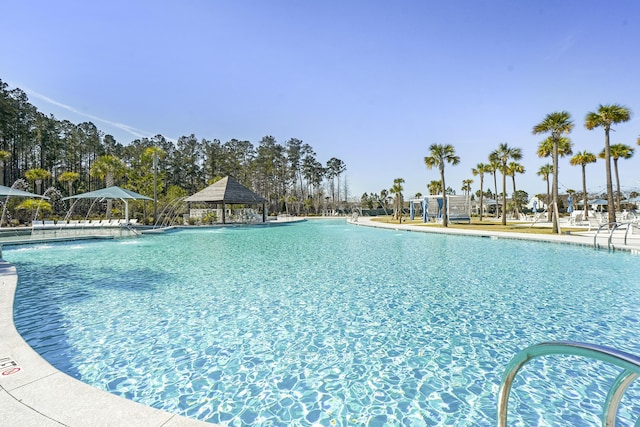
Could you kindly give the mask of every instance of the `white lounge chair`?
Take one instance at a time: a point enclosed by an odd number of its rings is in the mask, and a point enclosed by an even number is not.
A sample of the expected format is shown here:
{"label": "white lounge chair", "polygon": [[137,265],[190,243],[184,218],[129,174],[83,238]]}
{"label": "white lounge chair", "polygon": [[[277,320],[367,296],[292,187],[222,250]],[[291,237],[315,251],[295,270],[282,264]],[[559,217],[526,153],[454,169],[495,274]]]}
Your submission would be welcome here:
{"label": "white lounge chair", "polygon": [[599,227],[602,225],[606,223],[600,222],[596,217],[592,217],[590,216],[586,219],[588,219],[589,227],[588,231],[591,231],[592,228],[595,229],[601,228]]}

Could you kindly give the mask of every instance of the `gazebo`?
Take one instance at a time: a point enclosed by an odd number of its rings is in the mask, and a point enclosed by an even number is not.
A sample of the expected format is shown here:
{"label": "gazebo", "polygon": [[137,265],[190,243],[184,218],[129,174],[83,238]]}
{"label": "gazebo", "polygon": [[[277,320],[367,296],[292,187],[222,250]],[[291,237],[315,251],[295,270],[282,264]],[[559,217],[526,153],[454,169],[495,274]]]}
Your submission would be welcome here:
{"label": "gazebo", "polygon": [[229,204],[257,204],[262,205],[262,221],[266,223],[266,199],[258,195],[241,184],[232,177],[228,176],[183,200],[188,203],[213,203],[222,205],[222,223],[226,224],[226,205]]}

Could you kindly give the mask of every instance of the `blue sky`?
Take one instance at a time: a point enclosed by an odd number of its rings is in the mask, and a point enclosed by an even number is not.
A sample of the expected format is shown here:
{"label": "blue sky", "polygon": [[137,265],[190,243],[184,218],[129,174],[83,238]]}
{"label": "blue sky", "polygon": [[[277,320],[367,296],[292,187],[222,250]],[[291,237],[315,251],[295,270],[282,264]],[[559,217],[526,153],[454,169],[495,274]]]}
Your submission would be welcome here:
{"label": "blue sky", "polygon": [[[531,134],[531,128],[549,113],[566,109],[574,116],[575,128],[571,135],[575,152],[585,150],[597,153],[603,148],[604,131],[584,129],[584,116],[600,104],[621,103],[635,111],[631,121],[617,126],[611,141],[640,148],[635,141],[640,133],[640,3],[633,0],[439,1],[324,0],[320,1],[273,0],[217,1],[210,0],[164,1],[55,1],[4,0],[0,30],[0,79],[24,90],[38,110],[77,123],[89,120],[124,145],[139,137],[160,134],[173,139],[194,133],[199,139],[246,139],[257,145],[262,136],[273,135],[282,144],[294,136],[313,146],[321,163],[333,156],[345,161],[351,197],[391,187],[395,178],[405,178],[405,196],[427,192],[426,183],[438,179],[438,171],[427,169],[423,162],[431,143],[453,144],[462,163],[446,167],[447,184],[461,194],[462,179],[473,178],[472,191],[478,190],[479,181],[470,171],[502,142],[522,149],[526,174],[517,176],[517,186],[532,195],[546,192],[546,185],[535,172],[550,159],[540,159],[534,154],[543,136]],[[623,190],[640,189],[640,153],[631,159],[619,161]],[[560,159],[560,190],[581,189],[581,171],[566,159]],[[604,191],[604,162],[587,166],[588,191]]]}

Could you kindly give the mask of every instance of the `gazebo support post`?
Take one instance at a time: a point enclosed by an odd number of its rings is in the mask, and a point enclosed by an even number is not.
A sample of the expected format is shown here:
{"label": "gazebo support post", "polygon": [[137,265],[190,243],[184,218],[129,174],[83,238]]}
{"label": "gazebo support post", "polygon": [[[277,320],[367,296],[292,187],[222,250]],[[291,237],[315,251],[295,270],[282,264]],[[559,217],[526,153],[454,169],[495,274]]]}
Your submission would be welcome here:
{"label": "gazebo support post", "polygon": [[120,199],[124,202],[125,208],[125,217],[126,223],[129,223],[129,218],[128,201],[125,199]]}
{"label": "gazebo support post", "polygon": [[226,207],[224,201],[222,203],[222,223],[225,224],[226,224]]}

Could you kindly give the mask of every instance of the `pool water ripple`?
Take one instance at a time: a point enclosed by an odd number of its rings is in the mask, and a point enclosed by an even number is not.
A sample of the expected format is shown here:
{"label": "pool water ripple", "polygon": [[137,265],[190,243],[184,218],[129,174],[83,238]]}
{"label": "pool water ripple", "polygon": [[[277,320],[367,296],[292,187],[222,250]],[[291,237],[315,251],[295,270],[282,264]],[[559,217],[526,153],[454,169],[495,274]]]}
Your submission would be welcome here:
{"label": "pool water ripple", "polygon": [[[62,371],[104,390],[158,408],[207,421],[233,426],[337,425],[495,426],[497,393],[504,368],[518,350],[541,341],[565,339],[593,342],[640,354],[637,331],[640,314],[640,262],[632,254],[599,252],[579,247],[417,233],[401,233],[350,226],[341,221],[311,221],[289,226],[186,231],[128,241],[93,242],[5,249],[4,258],[16,265],[19,277],[15,308],[15,325],[31,346]],[[580,425],[598,425],[602,404],[617,371],[603,364],[572,358],[553,357],[533,361],[518,375],[510,404],[510,419],[523,425],[565,425],[580,419]],[[632,403],[640,397],[638,387],[632,387],[621,408],[622,425],[630,425],[640,409]]]}

